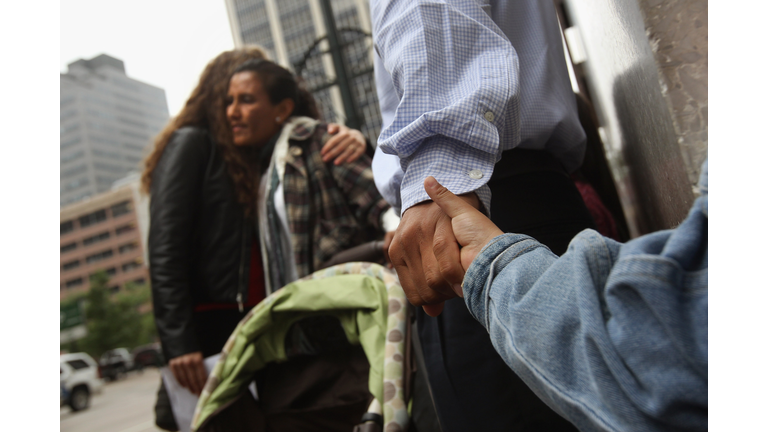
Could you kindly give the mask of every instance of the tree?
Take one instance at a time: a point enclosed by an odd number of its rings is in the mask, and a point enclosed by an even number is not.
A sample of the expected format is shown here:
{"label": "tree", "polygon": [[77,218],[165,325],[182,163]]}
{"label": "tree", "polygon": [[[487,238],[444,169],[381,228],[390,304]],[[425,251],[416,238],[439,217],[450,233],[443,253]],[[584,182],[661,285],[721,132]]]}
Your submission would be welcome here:
{"label": "tree", "polygon": [[144,285],[127,287],[124,294],[113,296],[108,287],[109,277],[104,271],[100,271],[91,276],[91,287],[85,298],[86,302],[85,312],[87,332],[87,336],[78,342],[81,349],[97,358],[103,353],[108,350],[120,347],[126,347],[131,348],[152,341],[154,337],[154,323],[151,319],[151,313],[139,312],[140,308],[149,300],[149,289]]}

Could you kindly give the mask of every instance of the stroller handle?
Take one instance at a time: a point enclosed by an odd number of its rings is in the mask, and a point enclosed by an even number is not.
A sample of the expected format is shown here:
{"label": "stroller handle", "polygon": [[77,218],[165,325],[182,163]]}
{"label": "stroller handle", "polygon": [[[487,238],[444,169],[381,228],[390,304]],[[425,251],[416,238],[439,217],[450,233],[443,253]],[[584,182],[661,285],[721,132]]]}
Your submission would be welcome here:
{"label": "stroller handle", "polygon": [[364,261],[365,262],[380,262],[384,257],[384,243],[381,239],[375,241],[371,241],[340,252],[336,254],[329,260],[322,264],[321,269],[327,268],[339,264],[350,262]]}

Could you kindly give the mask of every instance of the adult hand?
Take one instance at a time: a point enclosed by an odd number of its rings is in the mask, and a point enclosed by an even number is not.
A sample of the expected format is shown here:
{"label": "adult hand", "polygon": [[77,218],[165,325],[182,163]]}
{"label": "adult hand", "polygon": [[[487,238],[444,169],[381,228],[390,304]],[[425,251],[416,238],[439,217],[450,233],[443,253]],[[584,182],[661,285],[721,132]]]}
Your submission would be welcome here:
{"label": "adult hand", "polygon": [[[487,243],[497,236],[504,233],[482,213],[455,195],[446,188],[439,184],[433,176],[425,178],[424,186],[427,193],[432,199],[451,220],[452,231],[461,248],[460,253],[462,268],[466,271],[474,259]],[[436,251],[436,256],[439,261],[442,256],[440,251]],[[445,259],[449,259],[454,255],[446,254]]]}
{"label": "adult hand", "polygon": [[[454,235],[450,219],[435,202],[427,201],[416,205],[405,211],[389,250],[389,255],[408,299],[414,306],[422,306],[428,315],[437,316],[442,312],[444,301],[462,295],[461,285],[465,270],[461,267],[459,245]],[[476,207],[481,206],[474,192],[457,197],[468,205]]]}
{"label": "adult hand", "polygon": [[181,386],[190,390],[190,392],[196,395],[200,395],[207,379],[207,373],[204,366],[202,352],[199,351],[182,355],[174,358],[169,361],[169,367],[174,376]]}
{"label": "adult hand", "polygon": [[328,126],[328,133],[332,135],[322,148],[321,153],[323,162],[328,162],[335,158],[334,165],[353,162],[359,158],[365,152],[367,144],[365,138],[360,131],[352,129],[342,125],[331,123]]}

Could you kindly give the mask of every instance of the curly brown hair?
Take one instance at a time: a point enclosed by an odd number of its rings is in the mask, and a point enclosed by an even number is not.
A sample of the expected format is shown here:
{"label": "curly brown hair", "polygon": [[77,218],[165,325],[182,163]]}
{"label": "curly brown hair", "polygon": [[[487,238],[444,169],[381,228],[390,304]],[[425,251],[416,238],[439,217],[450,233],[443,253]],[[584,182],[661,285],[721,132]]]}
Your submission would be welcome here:
{"label": "curly brown hair", "polygon": [[154,148],[144,161],[144,169],[141,179],[141,189],[144,193],[149,194],[152,181],[152,175],[171,137],[176,130],[185,126],[195,126],[207,129],[221,150],[230,176],[234,184],[237,197],[248,215],[254,214],[258,185],[257,161],[258,153],[255,148],[235,146],[232,140],[231,131],[227,126],[225,111],[225,100],[229,84],[229,79],[236,67],[249,60],[258,59],[268,59],[265,51],[259,46],[249,46],[222,53],[208,63],[201,75],[198,85],[193,91],[179,114],[170,121],[154,140]]}

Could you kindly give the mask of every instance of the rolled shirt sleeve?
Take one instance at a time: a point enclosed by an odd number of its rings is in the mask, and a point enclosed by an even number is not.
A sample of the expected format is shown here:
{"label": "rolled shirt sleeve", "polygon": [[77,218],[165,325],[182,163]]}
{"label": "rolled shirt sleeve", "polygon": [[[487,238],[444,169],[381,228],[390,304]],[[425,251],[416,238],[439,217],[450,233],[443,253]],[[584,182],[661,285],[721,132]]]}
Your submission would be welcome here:
{"label": "rolled shirt sleeve", "polygon": [[520,141],[518,58],[515,49],[501,30],[475,1],[444,1],[409,1],[372,2],[375,48],[392,80],[399,102],[392,123],[382,131],[378,144],[383,152],[399,156],[404,175],[400,191],[403,210],[429,198],[423,188],[423,180],[431,174],[452,192],[460,194],[476,191],[486,210],[490,209],[490,193],[486,186],[501,155],[503,141],[514,145]]}

